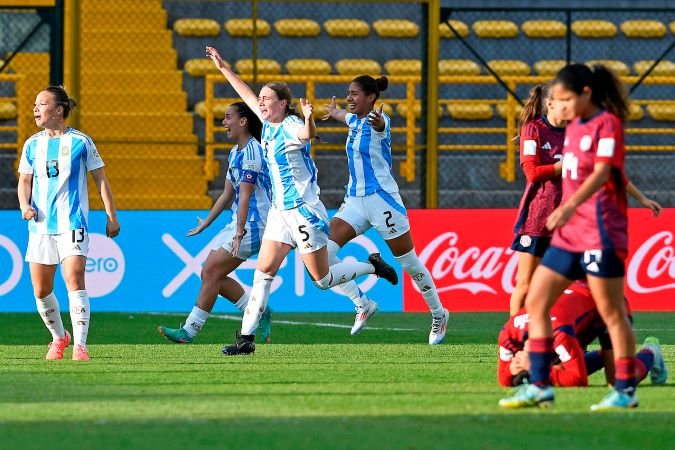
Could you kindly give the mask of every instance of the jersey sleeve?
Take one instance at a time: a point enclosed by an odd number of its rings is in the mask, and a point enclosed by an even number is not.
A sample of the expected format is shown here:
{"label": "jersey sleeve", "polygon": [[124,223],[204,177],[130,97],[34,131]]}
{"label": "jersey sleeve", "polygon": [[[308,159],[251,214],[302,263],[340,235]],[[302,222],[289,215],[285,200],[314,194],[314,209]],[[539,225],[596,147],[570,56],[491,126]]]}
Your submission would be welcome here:
{"label": "jersey sleeve", "polygon": [[347,113],[345,116],[345,123],[350,127],[348,128],[353,128],[356,126],[357,122],[357,118],[356,114],[351,113]]}
{"label": "jersey sleeve", "polygon": [[500,331],[498,339],[499,346],[498,347],[498,360],[497,375],[498,381],[501,386],[509,387],[512,386],[513,377],[510,371],[510,363],[517,351],[522,350],[522,346],[517,345],[510,336],[506,327]]}
{"label": "jersey sleeve", "polygon": [[555,168],[553,164],[540,165],[539,144],[539,132],[534,122],[528,122],[522,127],[520,138],[520,163],[526,178],[528,182],[533,183],[550,179],[555,176]]}
{"label": "jersey sleeve", "polygon": [[85,139],[85,147],[86,151],[85,156],[85,163],[88,171],[92,171],[100,168],[105,165],[95,145],[91,139]]}
{"label": "jersey sleeve", "polygon": [[551,380],[554,385],[563,387],[588,386],[588,376],[585,361],[584,352],[576,338],[564,332],[558,331],[554,331],[554,350],[560,360],[560,364],[552,366],[550,374]]}
{"label": "jersey sleeve", "polygon": [[33,166],[34,160],[34,156],[32,151],[32,147],[29,142],[26,142],[23,147],[18,168],[18,172],[22,174],[33,175],[34,171]]}
{"label": "jersey sleeve", "polygon": [[259,174],[263,168],[263,162],[260,153],[252,142],[244,148],[244,153],[242,161],[242,174],[241,181],[246,183],[255,184]]}
{"label": "jersey sleeve", "polygon": [[595,162],[604,162],[610,164],[614,167],[622,168],[623,155],[625,151],[623,147],[623,131],[621,123],[610,114],[606,114],[602,119],[598,128],[598,139],[595,157]]}
{"label": "jersey sleeve", "polygon": [[284,126],[286,134],[290,141],[286,144],[297,145],[303,145],[308,143],[311,139],[300,139],[298,136],[299,131],[304,127],[304,121],[296,116],[290,116],[293,117],[291,120],[285,120]]}

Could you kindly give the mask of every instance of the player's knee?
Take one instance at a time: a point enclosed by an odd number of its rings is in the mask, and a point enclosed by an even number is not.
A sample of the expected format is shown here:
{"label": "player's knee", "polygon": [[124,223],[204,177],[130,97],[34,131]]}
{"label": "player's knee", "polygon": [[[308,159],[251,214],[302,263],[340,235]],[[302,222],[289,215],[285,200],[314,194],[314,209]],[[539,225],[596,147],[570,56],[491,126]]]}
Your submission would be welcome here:
{"label": "player's knee", "polygon": [[329,239],[327,243],[327,247],[328,257],[329,262],[336,257],[337,254],[340,249],[340,246],[335,242]]}
{"label": "player's knee", "polygon": [[85,288],[84,275],[79,273],[70,273],[68,274],[64,274],[64,279],[66,287],[68,291],[84,290]]}
{"label": "player's knee", "polygon": [[53,291],[53,287],[51,286],[35,286],[34,289],[34,296],[38,299],[43,299],[49,296]]}

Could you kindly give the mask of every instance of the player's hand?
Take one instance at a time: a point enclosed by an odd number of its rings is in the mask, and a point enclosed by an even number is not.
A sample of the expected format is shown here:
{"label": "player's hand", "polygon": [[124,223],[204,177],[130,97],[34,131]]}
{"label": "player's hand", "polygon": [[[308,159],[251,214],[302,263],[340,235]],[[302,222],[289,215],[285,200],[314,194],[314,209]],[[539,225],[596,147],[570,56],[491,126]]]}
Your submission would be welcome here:
{"label": "player's hand", "polygon": [[574,212],[574,208],[565,204],[561,205],[552,212],[547,219],[546,224],[546,228],[552,231],[563,226],[571,217]]}
{"label": "player's hand", "polygon": [[240,247],[243,237],[246,235],[247,231],[245,228],[244,230],[240,232],[238,230],[235,234],[234,238],[233,238],[231,255],[234,257],[238,257],[240,249]]}
{"label": "player's hand", "polygon": [[206,46],[206,56],[212,60],[215,64],[217,68],[221,69],[221,68],[225,67],[225,64],[222,58],[217,49],[214,48],[209,46]]}
{"label": "player's hand", "polygon": [[114,238],[119,235],[121,229],[120,224],[117,218],[116,217],[112,218],[109,215],[107,219],[106,230],[106,236],[112,238]]}
{"label": "player's hand", "polygon": [[381,104],[379,110],[374,110],[369,113],[367,117],[368,122],[375,130],[380,131],[384,130],[385,126],[385,122],[383,116],[383,112],[384,104]]}
{"label": "player's hand", "polygon": [[334,96],[333,96],[330,104],[325,104],[323,107],[325,114],[322,118],[323,121],[330,120],[333,116],[333,115],[337,109],[336,101],[336,97]]}
{"label": "player's hand", "polygon": [[530,367],[529,353],[526,351],[520,351],[516,353],[511,361],[510,368],[511,374],[515,375],[523,371],[529,371]]}
{"label": "player's hand", "polygon": [[300,98],[300,100],[299,100],[303,116],[307,119],[312,117],[313,111],[313,106],[309,100],[304,98]]}
{"label": "player's hand", "polygon": [[206,227],[204,220],[199,217],[197,217],[198,225],[194,228],[188,231],[189,232],[185,235],[188,236],[193,236],[198,234],[202,232]]}
{"label": "player's hand", "polygon": [[641,205],[651,210],[653,214],[654,217],[658,217],[662,210],[662,209],[661,205],[657,202],[653,200],[646,197],[644,197],[640,202]]}
{"label": "player's hand", "polygon": [[22,215],[23,220],[29,220],[36,219],[37,217],[37,211],[32,206],[28,205],[27,205],[21,208]]}

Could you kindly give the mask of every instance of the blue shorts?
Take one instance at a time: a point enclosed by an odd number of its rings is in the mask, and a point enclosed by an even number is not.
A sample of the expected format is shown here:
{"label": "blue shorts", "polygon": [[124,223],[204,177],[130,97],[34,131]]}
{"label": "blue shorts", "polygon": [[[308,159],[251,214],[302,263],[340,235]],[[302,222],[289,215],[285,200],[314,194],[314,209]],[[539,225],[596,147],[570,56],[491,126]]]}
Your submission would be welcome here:
{"label": "blue shorts", "polygon": [[625,276],[625,261],[613,249],[597,250],[590,250],[583,252],[570,252],[551,245],[544,255],[541,264],[571,280],[583,279],[588,275],[603,278],[618,278]]}
{"label": "blue shorts", "polygon": [[517,234],[511,246],[512,250],[519,252],[527,253],[539,258],[543,257],[546,250],[549,246],[551,241],[551,236],[531,236],[524,234]]}

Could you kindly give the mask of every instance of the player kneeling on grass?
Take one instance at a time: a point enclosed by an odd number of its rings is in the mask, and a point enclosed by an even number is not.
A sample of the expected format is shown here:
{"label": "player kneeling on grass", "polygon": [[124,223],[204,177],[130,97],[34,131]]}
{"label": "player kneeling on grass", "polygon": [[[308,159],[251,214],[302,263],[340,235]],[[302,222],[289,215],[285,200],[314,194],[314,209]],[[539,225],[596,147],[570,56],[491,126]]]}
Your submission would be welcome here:
{"label": "player kneeling on grass", "polygon": [[[599,314],[586,283],[576,282],[565,291],[551,310],[551,318],[553,330],[553,346],[556,356],[550,368],[550,378],[553,385],[563,387],[579,387],[588,385],[588,376],[604,367],[606,378],[609,384],[614,385],[614,375],[613,354],[606,327]],[[528,315],[523,307],[517,315],[511,317],[499,334],[498,369],[498,380],[501,386],[516,386],[527,383],[530,368],[527,337],[528,331]],[[650,337],[645,340],[643,348],[636,356],[636,377],[639,383],[649,374],[653,384],[665,384],[668,373],[661,351],[658,339]],[[602,346],[600,351],[585,352],[586,347],[597,338]]]}
{"label": "player kneeling on grass", "polygon": [[[189,232],[188,236],[196,235],[208,227],[231,202],[232,219],[213,241],[214,245],[206,260],[201,274],[202,282],[196,303],[182,328],[175,329],[159,326],[159,332],[171,341],[178,343],[191,343],[196,335],[203,326],[220,294],[242,311],[247,307],[249,297],[242,286],[229,275],[249,257],[257,254],[260,248],[271,200],[269,172],[263,158],[263,151],[259,142],[262,126],[260,119],[244,102],[236,102],[227,109],[223,124],[227,130],[228,137],[238,143],[231,149],[228,161],[229,165],[223,192],[217,200],[205,220],[198,218],[198,226]],[[271,331],[270,325],[271,311],[268,307],[261,317],[258,329],[260,340],[268,343]]]}

